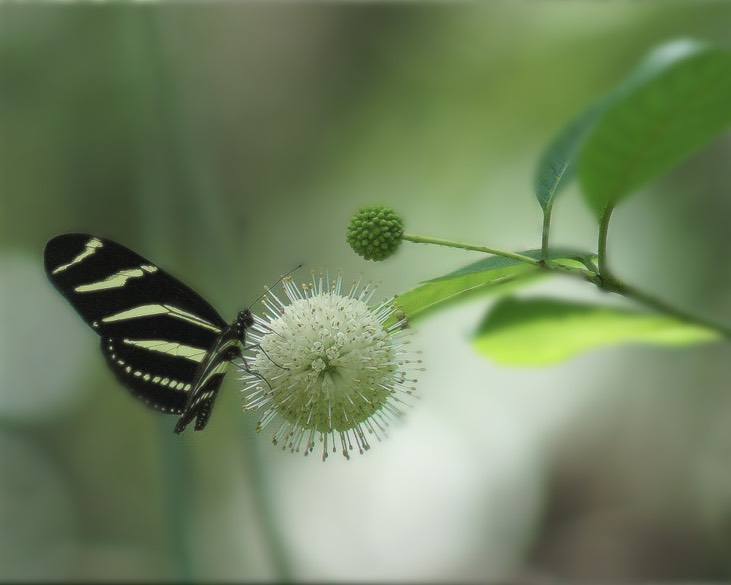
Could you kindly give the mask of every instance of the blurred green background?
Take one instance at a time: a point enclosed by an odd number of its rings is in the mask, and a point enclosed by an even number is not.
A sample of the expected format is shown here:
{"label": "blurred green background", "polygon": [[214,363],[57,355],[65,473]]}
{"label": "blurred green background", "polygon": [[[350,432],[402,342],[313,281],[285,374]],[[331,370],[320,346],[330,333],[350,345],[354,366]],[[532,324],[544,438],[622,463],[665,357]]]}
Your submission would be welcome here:
{"label": "blurred green background", "polygon": [[[439,5],[215,4],[160,6],[0,6],[0,579],[411,580],[731,580],[731,403],[729,345],[721,344],[676,350],[636,347],[597,350],[552,368],[501,369],[474,354],[467,339],[489,303],[477,299],[426,320],[414,335],[428,368],[419,382],[420,399],[403,423],[362,457],[320,459],[283,452],[252,431],[258,416],[240,411],[239,381],[230,373],[206,432],[173,436],[174,420],[145,409],[114,381],[96,348],[97,338],[46,281],[41,258],[44,241],[59,232],[84,230],[116,239],[156,262],[195,288],[229,320],[281,274],[303,261],[307,270],[323,268],[379,282],[385,297],[479,258],[471,254],[408,244],[388,263],[365,263],[347,248],[343,235],[349,215],[361,204],[389,203],[404,215],[409,232],[517,250],[539,246],[541,213],[531,191],[533,169],[543,147],[570,117],[624,76],[652,46],[677,36],[695,36],[731,46],[731,4],[727,3],[501,2]],[[613,267],[620,276],[688,309],[731,322],[729,134],[617,210],[610,238]],[[574,188],[561,197],[554,212],[554,244],[595,249],[596,225]],[[533,291],[578,298],[601,298],[587,284],[556,281],[536,284]]]}

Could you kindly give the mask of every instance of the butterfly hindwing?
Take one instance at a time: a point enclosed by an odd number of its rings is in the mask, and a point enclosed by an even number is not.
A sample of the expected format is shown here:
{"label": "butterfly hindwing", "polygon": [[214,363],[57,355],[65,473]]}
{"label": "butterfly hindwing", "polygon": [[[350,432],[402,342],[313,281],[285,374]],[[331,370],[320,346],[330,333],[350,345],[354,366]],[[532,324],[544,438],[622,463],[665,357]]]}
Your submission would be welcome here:
{"label": "butterfly hindwing", "polygon": [[184,413],[195,401],[196,409],[182,417],[176,429],[178,433],[197,413],[196,429],[205,426],[215,396],[226,370],[201,377],[208,364],[220,369],[229,362],[216,349],[231,329],[213,307],[191,289],[143,257],[112,240],[85,234],[63,234],[50,240],[46,246],[44,256],[46,272],[54,285],[84,319],[101,337],[101,349],[108,364],[120,382],[135,396],[160,411],[177,414]]}
{"label": "butterfly hindwing", "polygon": [[198,364],[184,358],[168,355],[161,359],[151,347],[160,341],[155,340],[103,337],[101,341],[101,349],[108,365],[122,385],[129,389],[132,394],[155,409],[174,414],[182,413],[187,403]]}
{"label": "butterfly hindwing", "polygon": [[202,430],[208,422],[213,404],[226,373],[227,363],[220,363],[213,374],[201,381],[196,392],[190,395],[191,400],[187,403],[174,429],[175,434],[182,432],[189,423],[195,418],[195,430]]}
{"label": "butterfly hindwing", "polygon": [[[219,388],[225,375],[228,364],[233,358],[241,356],[239,343],[243,343],[245,332],[245,325],[238,320],[244,317],[240,316],[234,324],[225,330],[212,350],[208,354],[196,373],[196,391],[190,394],[183,413],[175,428],[175,433],[180,433],[195,416],[196,420],[195,429],[200,431],[205,425],[210,415],[211,409]],[[248,310],[241,315],[246,316]]]}

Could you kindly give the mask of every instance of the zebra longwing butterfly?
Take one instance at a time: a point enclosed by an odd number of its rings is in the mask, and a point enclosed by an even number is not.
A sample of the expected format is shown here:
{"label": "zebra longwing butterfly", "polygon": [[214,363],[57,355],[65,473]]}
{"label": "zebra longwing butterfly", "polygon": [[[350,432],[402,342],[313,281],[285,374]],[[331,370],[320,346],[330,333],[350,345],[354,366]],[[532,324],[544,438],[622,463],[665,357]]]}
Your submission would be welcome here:
{"label": "zebra longwing butterfly", "polygon": [[255,322],[249,309],[241,310],[232,324],[228,324],[209,303],[187,286],[135,252],[109,239],[81,233],[57,235],[47,243],[44,252],[45,270],[52,283],[88,324],[101,338],[101,351],[118,380],[136,397],[156,410],[181,416],[173,431],[180,434],[195,417],[195,430],[202,430],[206,425],[229,362],[241,355],[247,329]]}

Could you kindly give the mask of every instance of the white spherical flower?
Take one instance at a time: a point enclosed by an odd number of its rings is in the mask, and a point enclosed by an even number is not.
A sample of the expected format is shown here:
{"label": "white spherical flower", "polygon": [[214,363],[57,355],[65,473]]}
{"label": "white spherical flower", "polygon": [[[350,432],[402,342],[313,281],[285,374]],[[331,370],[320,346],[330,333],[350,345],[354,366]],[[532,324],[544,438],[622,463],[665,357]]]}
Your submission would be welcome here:
{"label": "white spherical flower", "polygon": [[322,442],[323,460],[339,447],[346,459],[355,446],[361,454],[370,447],[369,435],[381,440],[389,423],[402,415],[414,390],[413,373],[419,368],[406,338],[409,333],[402,322],[392,318],[395,308],[389,301],[373,307],[369,303],[375,291],[368,286],[362,288],[355,282],[344,295],[341,276],[331,283],[327,278],[313,276],[312,283],[299,288],[289,278],[282,281],[287,303],[270,290],[264,300],[266,311],[263,318],[257,317],[247,336],[252,345],[242,370],[246,384],[243,390],[245,410],[266,409],[257,427],[257,432],[273,422],[273,442],[293,452],[311,453],[317,441]]}

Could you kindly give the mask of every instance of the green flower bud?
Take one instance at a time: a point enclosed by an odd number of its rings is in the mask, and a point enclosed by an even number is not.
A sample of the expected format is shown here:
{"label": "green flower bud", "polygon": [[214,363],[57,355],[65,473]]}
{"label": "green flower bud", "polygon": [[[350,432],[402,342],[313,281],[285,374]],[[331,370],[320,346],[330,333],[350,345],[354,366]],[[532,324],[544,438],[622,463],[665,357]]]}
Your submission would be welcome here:
{"label": "green flower bud", "polygon": [[347,233],[347,240],[352,249],[365,259],[378,261],[386,259],[395,253],[401,243],[404,232],[404,226],[403,221],[399,215],[391,209],[383,206],[372,206],[358,210],[348,224]]}

